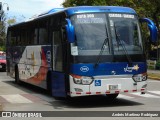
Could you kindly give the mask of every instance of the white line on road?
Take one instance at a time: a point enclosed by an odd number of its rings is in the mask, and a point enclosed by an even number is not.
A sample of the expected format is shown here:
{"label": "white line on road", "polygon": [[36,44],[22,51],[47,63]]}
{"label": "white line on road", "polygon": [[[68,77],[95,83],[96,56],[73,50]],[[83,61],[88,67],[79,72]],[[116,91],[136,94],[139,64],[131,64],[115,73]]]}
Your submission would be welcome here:
{"label": "white line on road", "polygon": [[135,93],[131,93],[131,94],[143,97],[150,98],[160,98],[159,96],[152,95],[147,93],[146,94],[142,94],[139,92]]}
{"label": "white line on road", "polygon": [[146,82],[159,82],[160,84],[160,81],[156,80],[149,80]]}
{"label": "white line on road", "polygon": [[0,95],[1,96],[7,100],[8,102],[13,103],[33,103],[33,102],[26,98],[18,94],[13,94],[15,95]]}
{"label": "white line on road", "polygon": [[118,98],[129,99],[133,99],[134,97],[127,96],[127,95],[120,94],[119,93]]}
{"label": "white line on road", "polygon": [[160,95],[160,91],[148,91],[148,92]]}

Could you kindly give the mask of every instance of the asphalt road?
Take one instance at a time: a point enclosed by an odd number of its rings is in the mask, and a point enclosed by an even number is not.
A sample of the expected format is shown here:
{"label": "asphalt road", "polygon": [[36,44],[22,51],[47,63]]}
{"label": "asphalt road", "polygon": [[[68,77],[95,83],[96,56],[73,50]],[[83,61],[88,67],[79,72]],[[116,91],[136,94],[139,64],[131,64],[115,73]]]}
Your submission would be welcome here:
{"label": "asphalt road", "polygon": [[[50,111],[51,113],[47,113],[45,114],[50,114],[52,117],[54,114],[58,116],[57,120],[60,119],[59,117],[67,116],[68,112],[62,114],[60,113],[54,112],[52,113],[52,111],[79,111],[74,114],[75,113],[69,112],[70,116],[72,116],[76,115],[80,117],[87,116],[89,117],[96,116],[97,113],[100,117],[101,113],[104,118],[107,114],[106,114],[101,111],[116,111],[115,113],[123,111],[130,111],[134,112],[141,111],[150,111],[148,112],[160,111],[160,81],[152,80],[148,80],[148,92],[145,94],[136,93],[121,94],[118,97],[118,98],[113,101],[109,101],[103,96],[86,97],[70,101],[62,100],[56,100],[45,91],[26,84],[19,85],[15,84],[14,80],[6,75],[6,72],[0,72],[0,110],[3,111]],[[119,117],[115,116],[117,117],[111,117],[118,120],[119,120]],[[143,117],[137,117],[139,120],[139,118],[147,120]],[[130,118],[126,118],[126,120],[131,119],[132,119],[131,116]],[[93,117],[94,120],[98,117]],[[94,111],[89,113],[88,111]],[[82,112],[78,112],[80,111],[84,111]],[[76,119],[80,119],[82,118],[78,118]],[[86,111],[87,115],[85,113]],[[160,117],[160,112],[159,115]]]}

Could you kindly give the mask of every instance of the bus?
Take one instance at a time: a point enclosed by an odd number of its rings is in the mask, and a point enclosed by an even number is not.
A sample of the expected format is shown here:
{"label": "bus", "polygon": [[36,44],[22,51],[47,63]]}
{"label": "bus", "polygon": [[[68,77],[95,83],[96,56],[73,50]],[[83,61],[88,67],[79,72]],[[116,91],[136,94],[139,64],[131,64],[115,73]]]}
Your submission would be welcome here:
{"label": "bus", "polygon": [[148,25],[148,30],[150,33],[150,40],[154,43],[157,39],[157,29],[154,23],[149,18],[139,18],[135,11],[131,8],[127,7],[113,6],[76,6],[78,7],[62,8],[56,8],[39,15],[34,18],[24,22],[13,25],[8,27],[6,47],[7,65],[7,75],[8,75],[14,78],[16,83],[25,82],[50,91],[53,97],[71,98],[75,97],[99,95],[103,95],[109,98],[116,98],[121,93],[129,93],[136,92],[145,93],[147,88],[147,67],[143,42],[141,32],[141,23],[144,23]]}

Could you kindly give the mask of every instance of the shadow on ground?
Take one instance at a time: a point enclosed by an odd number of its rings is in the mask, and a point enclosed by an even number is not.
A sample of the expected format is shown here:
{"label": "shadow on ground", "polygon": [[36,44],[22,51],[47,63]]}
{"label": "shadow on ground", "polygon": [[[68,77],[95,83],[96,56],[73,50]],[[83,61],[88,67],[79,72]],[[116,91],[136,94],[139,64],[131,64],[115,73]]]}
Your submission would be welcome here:
{"label": "shadow on ground", "polygon": [[[79,97],[67,99],[62,99],[60,100],[53,97],[53,101],[52,102],[48,102],[49,104],[47,105],[55,107],[54,108],[54,109],[63,110],[65,108],[74,108],[78,109],[89,108],[95,108],[108,107],[127,106],[136,106],[143,105],[142,103],[133,101],[131,100],[119,98],[113,100],[109,100],[105,97],[107,96],[87,96],[85,97]],[[9,84],[28,93],[37,94],[41,94],[45,96],[52,97],[47,91],[38,87],[33,86],[29,84],[23,83],[21,85],[17,85],[14,81],[5,81],[5,83]]]}

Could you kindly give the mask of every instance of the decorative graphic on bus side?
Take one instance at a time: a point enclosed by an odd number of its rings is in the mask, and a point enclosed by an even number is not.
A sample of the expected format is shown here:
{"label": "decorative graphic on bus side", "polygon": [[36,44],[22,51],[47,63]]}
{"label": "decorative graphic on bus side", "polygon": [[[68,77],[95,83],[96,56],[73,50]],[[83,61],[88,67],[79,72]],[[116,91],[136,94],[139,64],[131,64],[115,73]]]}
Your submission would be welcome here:
{"label": "decorative graphic on bus side", "polygon": [[34,50],[32,54],[31,52],[31,63],[33,71],[34,71],[35,68],[34,67],[36,64],[36,60],[34,54]]}
{"label": "decorative graphic on bus side", "polygon": [[[40,54],[41,58],[40,57],[41,61],[41,66],[40,64],[39,69],[35,74],[35,75],[30,78],[27,79],[27,82],[37,85],[41,83],[42,83],[42,80],[43,82],[46,78],[47,73],[48,69],[47,59],[44,51],[42,47],[41,50],[41,56]],[[33,57],[33,54],[32,55]]]}
{"label": "decorative graphic on bus side", "polygon": [[134,67],[129,67],[127,63],[126,69],[125,67],[124,70],[126,72],[132,72],[133,70],[138,71],[139,69],[139,68],[138,64],[133,66]]}

